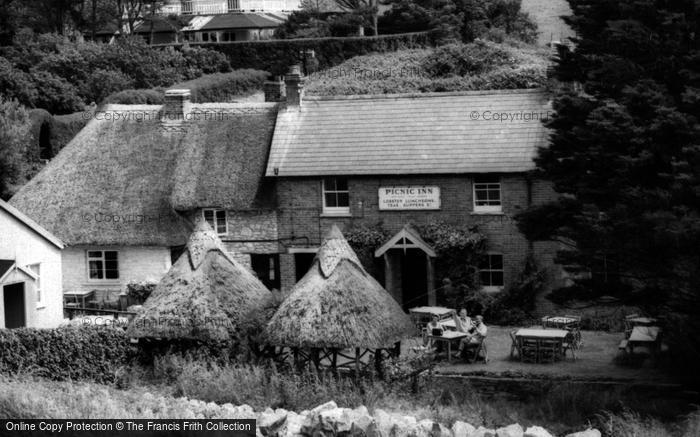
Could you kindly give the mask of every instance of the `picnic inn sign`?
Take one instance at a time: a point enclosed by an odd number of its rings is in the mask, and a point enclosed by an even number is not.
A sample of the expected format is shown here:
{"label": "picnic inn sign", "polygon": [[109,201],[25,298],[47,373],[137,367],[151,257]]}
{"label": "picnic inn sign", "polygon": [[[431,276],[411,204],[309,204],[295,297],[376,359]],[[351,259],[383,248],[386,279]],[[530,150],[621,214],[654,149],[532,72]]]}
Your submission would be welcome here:
{"label": "picnic inn sign", "polygon": [[392,187],[380,187],[378,191],[379,205],[380,210],[440,210],[440,188],[437,186],[394,186]]}

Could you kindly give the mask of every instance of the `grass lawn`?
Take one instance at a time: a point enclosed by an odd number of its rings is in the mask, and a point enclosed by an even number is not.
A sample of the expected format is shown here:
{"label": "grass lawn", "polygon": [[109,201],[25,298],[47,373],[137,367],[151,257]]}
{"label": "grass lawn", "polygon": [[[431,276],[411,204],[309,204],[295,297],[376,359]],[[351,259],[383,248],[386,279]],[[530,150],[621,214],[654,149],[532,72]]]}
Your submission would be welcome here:
{"label": "grass lawn", "polygon": [[489,363],[468,364],[455,359],[449,364],[445,361],[439,361],[436,371],[442,374],[483,374],[522,376],[540,375],[549,378],[553,377],[557,378],[579,380],[615,380],[645,383],[671,383],[670,378],[654,365],[651,359],[646,359],[637,366],[623,366],[614,362],[619,353],[618,346],[623,337],[623,333],[614,333],[591,331],[582,331],[583,346],[577,353],[577,358],[575,362],[568,352],[565,360],[552,364],[538,364],[524,363],[510,358],[511,340],[508,332],[515,328],[490,326],[488,331],[487,344],[489,355]]}
{"label": "grass lawn", "polygon": [[554,41],[563,41],[567,38],[573,35],[573,31],[564,22],[560,17],[563,15],[571,15],[571,10],[566,0],[522,0],[522,10],[527,13],[536,21],[539,30],[538,41],[538,45],[544,45]]}

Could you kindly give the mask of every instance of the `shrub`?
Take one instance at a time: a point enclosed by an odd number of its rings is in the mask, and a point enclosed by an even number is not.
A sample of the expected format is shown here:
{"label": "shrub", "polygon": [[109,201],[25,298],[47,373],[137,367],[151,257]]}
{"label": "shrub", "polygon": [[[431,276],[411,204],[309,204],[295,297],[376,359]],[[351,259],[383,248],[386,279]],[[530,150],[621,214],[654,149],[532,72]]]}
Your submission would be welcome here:
{"label": "shrub", "polygon": [[433,42],[429,32],[367,37],[320,38],[236,42],[225,44],[202,45],[202,47],[220,51],[226,55],[233,69],[250,68],[268,71],[275,75],[283,75],[288,69],[289,65],[301,63],[300,53],[307,50],[313,50],[319,62],[319,68],[326,69],[338,64],[349,58],[374,52],[389,52],[404,49],[432,46]]}
{"label": "shrub", "polygon": [[135,281],[131,281],[126,284],[127,297],[139,304],[140,304],[146,301],[156,287],[158,282],[142,281],[139,282]]}
{"label": "shrub", "polygon": [[26,372],[56,380],[75,379],[85,379],[103,382],[109,382],[114,380],[116,369],[129,363],[135,355],[136,350],[131,345],[123,330],[111,327],[89,326],[68,326],[55,329],[40,329],[26,328],[10,330],[0,330],[0,373],[13,373]]}
{"label": "shrub", "polygon": [[432,51],[423,61],[422,68],[432,77],[438,78],[442,77],[465,76],[479,74],[492,69],[497,66],[511,66],[516,64],[516,60],[512,53],[505,49],[505,47],[478,40],[470,44],[451,44],[440,47]]}
{"label": "shrub", "polygon": [[28,113],[16,100],[4,100],[0,94],[0,198],[7,198],[14,194],[14,186],[23,181],[24,165],[27,154],[27,147],[30,142],[31,134],[31,125]]}
{"label": "shrub", "polygon": [[197,103],[212,102],[224,102],[229,101],[233,98],[253,92],[261,89],[268,73],[264,71],[248,69],[234,71],[229,73],[221,73],[206,75],[196,79],[176,84],[171,87],[173,88],[190,89],[192,100]]}
{"label": "shrub", "polygon": [[118,104],[138,104],[159,105],[164,103],[164,94],[162,89],[127,89],[112,94],[106,97],[102,103],[105,104],[113,103]]}

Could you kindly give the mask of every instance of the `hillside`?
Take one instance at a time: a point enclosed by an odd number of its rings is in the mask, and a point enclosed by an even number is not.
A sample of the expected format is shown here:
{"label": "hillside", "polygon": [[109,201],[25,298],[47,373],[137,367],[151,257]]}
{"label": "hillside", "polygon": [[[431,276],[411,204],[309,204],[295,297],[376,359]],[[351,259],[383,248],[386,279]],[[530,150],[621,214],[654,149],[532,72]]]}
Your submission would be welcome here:
{"label": "hillside", "polygon": [[310,95],[336,95],[429,92],[500,89],[535,88],[545,85],[549,53],[547,49],[530,46],[516,46],[478,40],[469,44],[453,44],[435,48],[402,50],[390,53],[372,54],[352,58],[330,69],[320,71],[310,75],[305,92]]}

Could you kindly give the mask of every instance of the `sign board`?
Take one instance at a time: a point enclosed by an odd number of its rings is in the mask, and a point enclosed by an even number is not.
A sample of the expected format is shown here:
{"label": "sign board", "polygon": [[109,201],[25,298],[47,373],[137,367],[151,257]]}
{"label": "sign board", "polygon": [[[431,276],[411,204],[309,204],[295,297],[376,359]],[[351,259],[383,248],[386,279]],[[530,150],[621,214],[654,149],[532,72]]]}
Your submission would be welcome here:
{"label": "sign board", "polygon": [[440,196],[440,188],[437,186],[395,186],[391,187],[380,187],[378,191],[379,203],[379,210],[439,210],[441,201]]}

